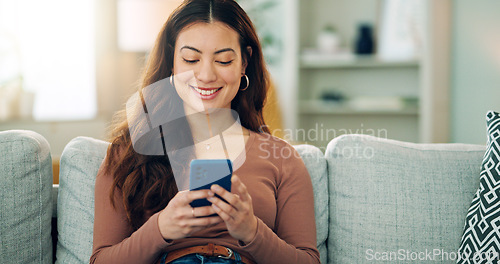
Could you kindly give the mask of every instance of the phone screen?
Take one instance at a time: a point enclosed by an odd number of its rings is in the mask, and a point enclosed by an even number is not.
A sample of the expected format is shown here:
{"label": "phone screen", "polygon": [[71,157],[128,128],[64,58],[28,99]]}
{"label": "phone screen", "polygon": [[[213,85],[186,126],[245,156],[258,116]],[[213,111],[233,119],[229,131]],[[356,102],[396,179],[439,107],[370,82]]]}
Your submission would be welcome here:
{"label": "phone screen", "polygon": [[[191,161],[190,168],[190,190],[193,191],[193,190],[210,189],[211,185],[217,184],[224,188],[230,192],[231,190],[231,178],[233,170],[231,160],[227,159],[196,159]],[[212,205],[209,201],[205,199],[198,199],[191,202],[191,206],[195,207],[206,206]]]}

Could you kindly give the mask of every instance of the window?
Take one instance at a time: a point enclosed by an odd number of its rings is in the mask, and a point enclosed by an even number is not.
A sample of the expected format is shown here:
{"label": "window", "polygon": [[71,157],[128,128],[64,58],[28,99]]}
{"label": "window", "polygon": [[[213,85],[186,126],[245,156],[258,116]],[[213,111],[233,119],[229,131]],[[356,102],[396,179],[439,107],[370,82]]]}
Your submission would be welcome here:
{"label": "window", "polygon": [[33,109],[33,117],[37,120],[74,120],[94,118],[97,112],[96,99],[95,70],[95,0],[0,0],[0,86],[13,79],[22,79],[22,92],[34,94]]}

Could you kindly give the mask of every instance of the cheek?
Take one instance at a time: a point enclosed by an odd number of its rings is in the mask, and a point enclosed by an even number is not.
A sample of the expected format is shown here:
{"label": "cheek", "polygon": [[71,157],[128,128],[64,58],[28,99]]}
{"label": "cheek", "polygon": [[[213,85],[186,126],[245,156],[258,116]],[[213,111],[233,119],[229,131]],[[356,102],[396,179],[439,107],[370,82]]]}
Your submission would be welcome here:
{"label": "cheek", "polygon": [[188,69],[174,68],[173,82],[175,89],[180,97],[184,99],[188,95],[189,89],[188,85],[192,85],[196,86],[197,85],[195,80],[193,71]]}
{"label": "cheek", "polygon": [[194,73],[193,68],[188,65],[186,65],[183,63],[179,63],[177,59],[174,62],[173,70],[174,80],[177,82],[175,83],[180,85],[189,83],[194,77]]}
{"label": "cheek", "polygon": [[239,87],[241,79],[241,75],[239,71],[231,70],[227,70],[229,71],[221,71],[220,73],[220,77],[225,81],[227,85]]}

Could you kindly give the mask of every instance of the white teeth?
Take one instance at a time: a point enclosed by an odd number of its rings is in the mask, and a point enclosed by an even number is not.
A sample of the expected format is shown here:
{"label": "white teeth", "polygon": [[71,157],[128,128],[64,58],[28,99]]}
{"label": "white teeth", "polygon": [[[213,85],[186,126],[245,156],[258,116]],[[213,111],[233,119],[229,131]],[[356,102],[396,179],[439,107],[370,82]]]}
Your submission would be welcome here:
{"label": "white teeth", "polygon": [[220,88],[209,90],[203,90],[195,87],[191,87],[199,93],[206,96],[207,95],[211,95],[218,91]]}

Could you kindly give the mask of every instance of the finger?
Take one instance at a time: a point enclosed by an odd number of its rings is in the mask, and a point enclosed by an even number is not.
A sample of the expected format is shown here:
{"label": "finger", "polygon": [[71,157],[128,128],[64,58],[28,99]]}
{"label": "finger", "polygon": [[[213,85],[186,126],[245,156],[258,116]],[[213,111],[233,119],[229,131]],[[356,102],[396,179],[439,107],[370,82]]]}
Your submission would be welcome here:
{"label": "finger", "polygon": [[184,196],[185,196],[185,203],[188,204],[195,200],[200,199],[207,198],[214,195],[212,191],[210,190],[202,189],[204,190],[188,191],[186,192]]}
{"label": "finger", "polygon": [[233,220],[233,218],[227,213],[220,208],[220,207],[216,205],[218,204],[212,203],[212,207],[213,207],[215,211],[224,222],[228,222]]}
{"label": "finger", "polygon": [[181,222],[178,223],[179,228],[181,233],[186,236],[190,235],[195,232],[202,230],[206,228],[220,223],[224,221],[217,215],[215,216],[200,218],[194,218],[186,219]]}
{"label": "finger", "polygon": [[217,213],[215,211],[212,206],[204,206],[202,207],[195,207],[191,213],[195,212],[193,213],[194,217],[202,217],[209,216]]}
{"label": "finger", "polygon": [[233,188],[234,193],[237,194],[240,199],[240,200],[244,202],[249,200],[250,198],[250,196],[246,187],[242,181],[240,180],[238,176],[234,175],[231,180]]}
{"label": "finger", "polygon": [[[187,227],[183,229],[182,234],[184,234],[185,237],[190,236],[195,233],[203,230],[214,225],[210,225],[208,226],[195,226]],[[222,220],[221,221],[222,223]]]}
{"label": "finger", "polygon": [[222,222],[223,221],[222,218],[217,215],[215,216],[205,217],[193,218],[188,220],[187,222],[190,226],[195,228],[198,227],[205,227],[217,224]]}
{"label": "finger", "polygon": [[[230,204],[234,206],[236,206],[239,201],[241,201],[235,195],[229,192],[220,186],[216,184],[213,184],[211,187],[211,191],[224,199]],[[209,197],[212,198],[214,197]]]}
{"label": "finger", "polygon": [[[215,196],[207,199],[213,204],[211,205],[215,205],[214,209],[219,209],[228,215],[232,217],[235,217],[233,216],[236,210],[232,205],[225,202],[221,199]],[[214,211],[217,213],[217,210]]]}
{"label": "finger", "polygon": [[[191,226],[188,230],[189,235],[190,235],[196,232],[201,231],[214,226],[218,224],[223,223],[224,221],[219,215],[213,217],[207,221],[197,221],[197,223],[192,223],[195,224]],[[199,218],[202,219],[206,219],[204,218]]]}

